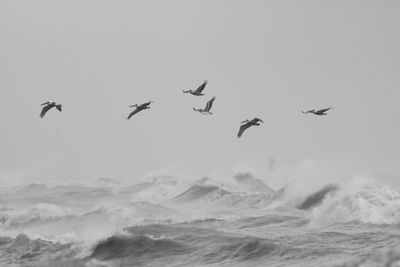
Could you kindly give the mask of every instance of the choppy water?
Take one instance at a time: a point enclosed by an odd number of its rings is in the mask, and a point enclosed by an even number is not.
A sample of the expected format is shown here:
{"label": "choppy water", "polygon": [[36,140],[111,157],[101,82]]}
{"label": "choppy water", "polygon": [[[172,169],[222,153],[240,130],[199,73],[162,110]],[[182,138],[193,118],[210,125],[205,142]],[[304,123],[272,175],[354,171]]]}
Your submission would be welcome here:
{"label": "choppy water", "polygon": [[49,186],[36,184],[1,190],[0,195],[0,266],[400,266],[400,194],[385,188],[365,185],[349,188],[329,185],[303,196],[295,196],[284,189],[276,191],[248,174],[236,177],[236,185],[224,185],[205,178],[191,184],[172,177],[164,177],[132,185],[122,185],[103,180],[101,184],[65,186]]}

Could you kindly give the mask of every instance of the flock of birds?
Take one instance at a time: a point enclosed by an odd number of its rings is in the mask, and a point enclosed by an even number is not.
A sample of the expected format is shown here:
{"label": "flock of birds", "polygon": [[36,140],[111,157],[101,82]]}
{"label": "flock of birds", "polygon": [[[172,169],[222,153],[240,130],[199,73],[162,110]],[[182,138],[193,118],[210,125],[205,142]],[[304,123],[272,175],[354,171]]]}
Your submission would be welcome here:
{"label": "flock of birds", "polygon": [[[255,116],[255,119],[242,121],[237,136],[239,138],[242,136],[245,130],[253,126],[260,126],[263,121]],[[58,111],[62,112],[62,105],[55,102],[48,101],[40,105],[44,106],[43,107],[39,117],[44,118],[45,114],[50,110],[55,107]],[[136,108],[126,117],[129,119],[136,114],[141,111],[146,109],[150,109],[150,105],[155,102],[151,101],[147,102],[139,105],[139,104],[132,105],[129,107]],[[209,100],[206,105],[204,109],[200,108],[193,108],[193,110],[202,114],[207,115],[212,115],[211,109],[216,98],[215,96]],[[195,96],[204,96],[203,91],[207,84],[207,79],[195,90],[186,90],[188,91],[183,90],[183,93],[189,93]],[[313,109],[306,111],[302,111],[303,114],[312,114],[321,116],[322,115],[327,115],[327,111],[334,109],[331,107],[318,110]]]}

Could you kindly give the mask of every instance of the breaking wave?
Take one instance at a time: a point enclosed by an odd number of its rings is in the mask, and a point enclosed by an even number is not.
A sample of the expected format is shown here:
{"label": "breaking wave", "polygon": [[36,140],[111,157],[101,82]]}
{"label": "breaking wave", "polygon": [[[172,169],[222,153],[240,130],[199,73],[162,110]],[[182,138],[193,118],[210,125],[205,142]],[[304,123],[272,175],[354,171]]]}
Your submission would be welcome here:
{"label": "breaking wave", "polygon": [[400,223],[400,194],[385,187],[368,187],[354,190],[350,189],[340,191],[335,194],[329,195],[321,204],[321,205],[313,209],[311,218],[313,223],[331,224],[334,223],[343,223],[356,221],[364,223],[377,224],[395,224]]}
{"label": "breaking wave", "polygon": [[[235,185],[228,185],[205,178],[191,183],[179,181],[172,177],[155,178],[132,185],[124,185],[105,179],[91,185],[50,186],[34,184],[0,193],[0,265],[53,266],[54,261],[69,266],[182,266],[227,265],[248,266],[283,265],[287,263],[310,262],[309,265],[320,266],[327,260],[333,262],[346,256],[347,250],[367,249],[372,250],[399,245],[400,234],[391,229],[400,223],[400,194],[387,188],[374,186],[342,187],[328,184],[308,193],[302,189],[296,194],[295,187],[282,189],[276,192],[261,180],[248,173],[240,173],[234,176]],[[371,231],[371,226],[380,228],[378,232]],[[316,254],[322,261],[316,261]],[[350,230],[353,226],[357,231]]]}

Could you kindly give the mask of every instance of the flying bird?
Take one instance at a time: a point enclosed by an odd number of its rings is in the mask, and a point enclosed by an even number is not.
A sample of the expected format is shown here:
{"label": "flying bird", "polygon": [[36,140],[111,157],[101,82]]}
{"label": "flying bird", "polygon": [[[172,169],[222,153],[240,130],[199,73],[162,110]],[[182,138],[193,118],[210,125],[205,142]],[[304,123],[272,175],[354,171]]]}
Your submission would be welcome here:
{"label": "flying bird", "polygon": [[45,114],[51,109],[54,107],[56,107],[57,110],[61,112],[62,110],[62,105],[60,104],[55,103],[57,102],[52,102],[48,101],[40,105],[43,106],[42,110],[39,117],[44,118]]}
{"label": "flying bird", "polygon": [[186,90],[188,91],[183,90],[183,93],[189,93],[196,96],[203,96],[204,94],[202,92],[207,84],[208,82],[209,81],[205,80],[202,85],[199,86],[195,91],[191,90]]}
{"label": "flying bird", "polygon": [[237,135],[238,138],[240,138],[245,130],[252,126],[258,126],[262,124],[260,123],[265,123],[262,120],[256,117],[254,119],[250,120],[246,120],[241,122],[242,124]]}
{"label": "flying bird", "polygon": [[310,113],[321,116],[322,115],[327,115],[327,113],[325,113],[331,109],[333,109],[332,107],[328,107],[328,108],[317,110],[314,109],[306,111],[302,111],[303,114],[307,114]]}
{"label": "flying bird", "polygon": [[149,105],[154,102],[150,100],[150,101],[147,102],[140,105],[137,104],[129,106],[132,107],[136,107],[136,109],[131,112],[128,116],[127,119],[129,119],[134,115],[139,112],[146,109],[150,109]]}
{"label": "flying bird", "polygon": [[213,113],[209,111],[211,110],[214,100],[217,98],[215,97],[214,97],[208,101],[205,108],[203,109],[197,109],[193,108],[194,111],[197,111],[203,114],[207,115],[211,115]]}

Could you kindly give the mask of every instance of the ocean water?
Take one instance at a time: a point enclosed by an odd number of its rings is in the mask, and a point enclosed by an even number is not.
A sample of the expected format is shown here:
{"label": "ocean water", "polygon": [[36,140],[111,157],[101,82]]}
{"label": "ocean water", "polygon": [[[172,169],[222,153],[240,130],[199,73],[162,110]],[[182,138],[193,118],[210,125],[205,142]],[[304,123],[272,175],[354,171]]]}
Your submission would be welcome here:
{"label": "ocean water", "polygon": [[102,179],[93,184],[79,185],[57,185],[33,184],[10,188],[3,188],[0,192],[0,266],[310,266],[400,266],[400,194],[385,187],[365,184],[351,187],[328,185],[306,195],[300,196],[285,188],[276,191],[252,175],[244,173],[236,177],[235,183],[225,184],[205,178],[191,182],[172,177],[160,177],[134,184],[120,184],[108,179]]}

